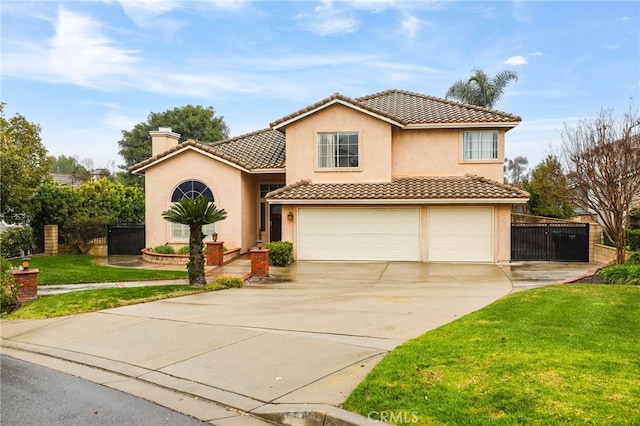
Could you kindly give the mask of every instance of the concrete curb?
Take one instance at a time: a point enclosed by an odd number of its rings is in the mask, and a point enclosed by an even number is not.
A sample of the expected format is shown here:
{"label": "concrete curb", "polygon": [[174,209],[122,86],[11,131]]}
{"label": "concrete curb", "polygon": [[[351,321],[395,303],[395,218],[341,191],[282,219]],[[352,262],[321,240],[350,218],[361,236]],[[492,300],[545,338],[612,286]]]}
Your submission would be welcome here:
{"label": "concrete curb", "polygon": [[581,279],[594,275],[598,270],[603,268],[609,265],[610,264],[605,264],[597,266],[596,266],[588,270],[587,272],[577,276],[573,277],[554,283],[555,284],[565,284],[572,283]]}
{"label": "concrete curb", "polygon": [[[194,393],[180,389],[180,384],[176,382],[177,388],[170,386],[171,381],[147,380],[143,377],[146,373],[140,368],[128,368],[120,363],[92,362],[92,357],[81,356],[74,360],[65,350],[44,347],[2,339],[0,353],[70,374],[92,382],[123,391],[193,417],[203,421],[212,421],[212,411],[218,413],[222,410],[244,419],[239,424],[254,426],[262,419],[267,423],[291,426],[372,426],[388,426],[385,423],[365,417],[331,405],[323,404],[276,404],[262,402],[221,390],[214,390],[213,395],[218,394],[224,402],[204,396],[200,392]],[[159,389],[173,396],[158,397]],[[175,405],[175,400],[182,401],[179,405]],[[228,414],[217,414],[223,417]]]}

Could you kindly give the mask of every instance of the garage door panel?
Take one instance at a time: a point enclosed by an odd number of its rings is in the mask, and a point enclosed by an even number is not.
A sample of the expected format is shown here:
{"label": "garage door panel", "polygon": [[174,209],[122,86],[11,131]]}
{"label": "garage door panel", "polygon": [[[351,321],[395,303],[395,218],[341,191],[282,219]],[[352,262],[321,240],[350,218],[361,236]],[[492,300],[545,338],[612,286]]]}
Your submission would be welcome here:
{"label": "garage door panel", "polygon": [[300,208],[298,215],[298,259],[303,260],[420,260],[419,208],[398,209],[380,208]]}
{"label": "garage door panel", "polygon": [[430,207],[428,214],[428,257],[430,261],[454,261],[489,262],[493,261],[493,211],[491,207]]}

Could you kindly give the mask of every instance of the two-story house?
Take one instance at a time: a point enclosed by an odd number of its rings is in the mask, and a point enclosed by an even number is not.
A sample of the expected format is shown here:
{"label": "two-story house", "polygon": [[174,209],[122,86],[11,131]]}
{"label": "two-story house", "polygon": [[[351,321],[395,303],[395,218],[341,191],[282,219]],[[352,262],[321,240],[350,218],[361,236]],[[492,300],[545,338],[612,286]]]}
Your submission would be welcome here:
{"label": "two-story house", "polygon": [[[521,121],[520,116],[405,91],[391,90],[355,99],[336,94],[273,122],[268,129],[209,144],[190,140],[178,144],[179,135],[162,128],[152,134],[153,156],[131,168],[132,173],[145,174],[146,196],[146,246],[168,243],[180,246],[188,241],[188,228],[162,220],[161,212],[183,196],[207,195],[228,212],[227,219],[215,225],[215,230],[228,247],[240,247],[243,253],[254,246],[258,238],[267,241],[285,240],[293,242],[296,260],[369,261],[377,260],[426,261],[502,262],[510,260],[510,214],[512,205],[525,203],[529,196],[526,192],[502,183],[505,134]],[[213,232],[213,224],[205,232]]]}

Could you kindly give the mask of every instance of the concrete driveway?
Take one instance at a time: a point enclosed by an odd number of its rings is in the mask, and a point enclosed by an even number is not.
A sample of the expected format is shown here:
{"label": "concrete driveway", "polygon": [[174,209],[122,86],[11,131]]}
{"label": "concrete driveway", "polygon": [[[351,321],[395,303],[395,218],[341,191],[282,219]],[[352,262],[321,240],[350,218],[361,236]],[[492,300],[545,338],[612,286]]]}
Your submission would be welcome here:
{"label": "concrete driveway", "polygon": [[[293,416],[314,417],[319,424],[328,416],[346,423],[361,424],[363,420],[336,408],[386,353],[405,341],[481,308],[513,291],[511,277],[515,272],[489,264],[375,263],[297,263],[287,268],[272,268],[272,283],[255,284],[242,288],[189,296],[68,317],[36,321],[2,322],[3,352],[13,356],[24,354],[21,350],[47,355],[116,373],[99,382],[108,386],[144,397],[151,392],[156,402],[216,424],[238,424],[237,413],[212,405],[208,401],[282,422]],[[198,409],[196,414],[175,398],[162,402],[156,388],[149,383],[194,396],[210,405]]]}

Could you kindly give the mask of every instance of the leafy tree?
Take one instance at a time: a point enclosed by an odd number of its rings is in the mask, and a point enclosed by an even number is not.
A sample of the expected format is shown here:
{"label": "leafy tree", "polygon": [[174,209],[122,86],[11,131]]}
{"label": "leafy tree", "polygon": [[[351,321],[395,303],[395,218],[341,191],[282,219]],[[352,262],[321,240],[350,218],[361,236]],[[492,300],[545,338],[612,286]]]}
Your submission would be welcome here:
{"label": "leafy tree", "polygon": [[47,182],[39,187],[32,200],[31,207],[32,212],[31,223],[34,230],[34,239],[39,248],[43,246],[43,235],[44,225],[57,224],[62,228],[60,237],[68,244],[74,244],[82,251],[88,241],[104,234],[104,228],[105,224],[128,223],[140,223],[144,221],[144,190],[139,187],[126,187],[120,183],[114,183],[104,179],[97,181],[89,181],[76,188],[65,185],[60,185],[52,181]]}
{"label": "leafy tree", "polygon": [[449,88],[445,96],[447,99],[451,98],[461,102],[488,108],[492,108],[502,96],[506,87],[510,81],[518,81],[518,74],[513,71],[506,70],[499,73],[494,77],[489,77],[481,68],[476,68],[472,70],[472,76],[466,80],[463,79],[456,82]]}
{"label": "leafy tree", "polygon": [[524,189],[530,193],[530,199],[528,202],[528,211],[535,215],[558,218],[567,219],[573,216],[575,207],[567,197],[568,187],[568,181],[563,172],[561,164],[557,157],[549,154],[545,159],[532,170],[530,179],[525,178],[523,182]]}
{"label": "leafy tree", "polygon": [[15,257],[31,253],[33,250],[33,238],[32,229],[28,226],[14,226],[6,229],[0,236],[0,256],[7,258]]}
{"label": "leafy tree", "polygon": [[138,123],[129,131],[122,131],[122,138],[118,143],[120,155],[124,158],[125,163],[121,168],[126,169],[150,157],[151,153],[151,137],[148,132],[156,130],[160,127],[171,127],[173,131],[181,135],[180,142],[191,139],[207,142],[211,142],[228,138],[229,130],[222,117],[216,117],[214,108],[210,107],[187,105],[180,108],[176,108],[160,113],[150,113],[146,122]]}
{"label": "leafy tree", "polygon": [[7,120],[4,115],[4,103],[0,103],[0,136],[1,140],[0,161],[2,169],[2,178],[0,182],[0,217],[8,223],[24,222],[28,213],[29,201],[38,187],[49,175],[50,170],[47,158],[47,151],[42,143],[40,135],[41,129],[39,125],[30,122],[20,114],[16,114]]}
{"label": "leafy tree", "polygon": [[188,225],[190,230],[189,249],[189,261],[187,266],[190,284],[194,286],[205,286],[206,282],[204,269],[205,261],[203,253],[203,246],[204,234],[202,229],[203,225],[217,222],[225,219],[227,214],[224,209],[218,210],[211,200],[205,197],[198,197],[194,199],[186,197],[171,206],[169,210],[162,212],[162,216],[170,222]]}
{"label": "leafy tree", "polygon": [[528,159],[522,156],[518,156],[513,159],[505,158],[504,173],[505,171],[505,182],[514,185],[522,186],[523,181],[526,177],[527,173],[526,171],[528,164]]}
{"label": "leafy tree", "polygon": [[67,174],[73,176],[77,181],[82,182],[87,181],[92,176],[88,169],[78,162],[77,157],[61,155],[57,157],[51,155],[49,159],[51,166],[51,173]]}
{"label": "leafy tree", "polygon": [[616,258],[617,264],[624,264],[626,255],[626,231],[634,198],[640,191],[640,116],[637,110],[631,109],[621,117],[615,117],[612,109],[603,109],[596,117],[582,120],[575,126],[571,127],[566,125],[562,134],[562,156],[571,184],[571,190],[567,194],[577,206],[597,215],[607,237],[614,243],[617,253]]}

